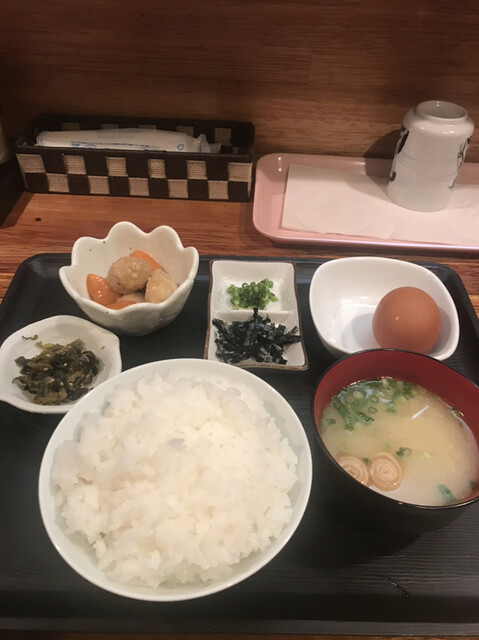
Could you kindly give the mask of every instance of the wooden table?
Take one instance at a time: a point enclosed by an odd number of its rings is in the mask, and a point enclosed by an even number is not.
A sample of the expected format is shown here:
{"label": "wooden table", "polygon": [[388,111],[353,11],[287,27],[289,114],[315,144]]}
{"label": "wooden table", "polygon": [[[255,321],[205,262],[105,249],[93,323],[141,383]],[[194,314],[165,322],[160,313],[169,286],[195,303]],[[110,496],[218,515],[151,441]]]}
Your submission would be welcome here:
{"label": "wooden table", "polygon": [[130,220],[147,232],[161,224],[169,225],[176,229],[185,245],[195,245],[201,254],[289,257],[332,257],[358,255],[385,255],[413,261],[433,261],[449,265],[460,275],[476,312],[479,313],[479,266],[477,262],[477,255],[452,252],[435,253],[398,250],[394,253],[389,250],[351,249],[315,246],[276,245],[255,230],[252,220],[252,203],[214,203],[102,197],[29,194],[24,193],[0,227],[0,299],[2,298],[19,264],[32,255],[45,252],[69,252],[75,240],[81,235],[105,236],[113,224],[122,220]]}
{"label": "wooden table", "polygon": [[[161,224],[169,225],[177,230],[184,244],[196,246],[201,254],[267,256],[283,258],[292,257],[340,257],[354,255],[385,255],[413,261],[438,262],[452,267],[461,277],[476,312],[479,313],[479,266],[474,255],[451,252],[435,253],[408,251],[387,252],[348,249],[314,246],[277,246],[255,230],[252,220],[252,203],[213,203],[98,197],[28,194],[24,193],[0,227],[0,299],[2,299],[14,273],[22,261],[33,255],[46,252],[69,252],[75,240],[81,235],[105,236],[113,224],[122,220],[130,220],[147,232]],[[0,639],[5,640],[21,639],[52,640],[132,640],[140,637],[149,640],[160,637],[166,639],[167,635],[105,634],[84,634],[80,633],[0,631]],[[200,636],[186,634],[169,636],[178,640],[191,640]],[[274,636],[248,636],[248,640],[271,640]],[[236,640],[245,636],[228,634],[227,640]],[[211,635],[212,640],[226,637]]]}

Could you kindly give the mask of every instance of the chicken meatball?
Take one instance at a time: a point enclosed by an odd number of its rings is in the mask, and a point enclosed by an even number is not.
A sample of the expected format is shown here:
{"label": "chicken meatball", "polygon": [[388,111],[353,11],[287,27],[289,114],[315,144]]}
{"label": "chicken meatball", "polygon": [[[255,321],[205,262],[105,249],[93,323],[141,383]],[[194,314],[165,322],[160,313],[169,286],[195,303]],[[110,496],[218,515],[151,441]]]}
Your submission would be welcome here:
{"label": "chicken meatball", "polygon": [[148,302],[159,303],[164,301],[176,290],[178,285],[175,282],[167,273],[161,270],[155,270],[147,281],[145,293],[145,301]]}
{"label": "chicken meatball", "polygon": [[107,280],[115,292],[120,295],[130,294],[143,288],[152,273],[152,269],[148,263],[142,259],[130,256],[120,258],[113,263],[108,271]]}

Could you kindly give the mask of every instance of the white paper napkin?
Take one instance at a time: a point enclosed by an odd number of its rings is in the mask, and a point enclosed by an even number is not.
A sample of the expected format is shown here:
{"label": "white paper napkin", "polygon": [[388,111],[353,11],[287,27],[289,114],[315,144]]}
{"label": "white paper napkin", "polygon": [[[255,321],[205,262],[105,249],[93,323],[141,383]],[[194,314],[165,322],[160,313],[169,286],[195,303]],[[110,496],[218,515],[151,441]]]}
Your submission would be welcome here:
{"label": "white paper napkin", "polygon": [[367,175],[295,164],[290,164],[288,173],[282,219],[282,227],[324,234],[355,236],[392,240],[479,246],[479,185],[456,184],[448,208],[438,212],[418,212],[405,209],[393,203],[386,193],[387,179]]}

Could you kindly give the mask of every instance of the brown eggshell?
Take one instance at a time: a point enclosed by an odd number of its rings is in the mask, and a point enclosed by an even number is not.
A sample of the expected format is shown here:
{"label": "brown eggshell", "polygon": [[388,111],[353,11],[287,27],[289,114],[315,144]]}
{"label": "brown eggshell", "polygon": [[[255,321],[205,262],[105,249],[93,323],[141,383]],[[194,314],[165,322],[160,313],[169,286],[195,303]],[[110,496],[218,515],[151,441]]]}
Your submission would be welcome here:
{"label": "brown eggshell", "polygon": [[380,347],[402,349],[427,354],[432,350],[438,339],[441,331],[441,316],[439,308],[431,296],[419,288],[407,286],[397,288],[386,294],[380,301],[374,313],[372,327],[374,336]]}

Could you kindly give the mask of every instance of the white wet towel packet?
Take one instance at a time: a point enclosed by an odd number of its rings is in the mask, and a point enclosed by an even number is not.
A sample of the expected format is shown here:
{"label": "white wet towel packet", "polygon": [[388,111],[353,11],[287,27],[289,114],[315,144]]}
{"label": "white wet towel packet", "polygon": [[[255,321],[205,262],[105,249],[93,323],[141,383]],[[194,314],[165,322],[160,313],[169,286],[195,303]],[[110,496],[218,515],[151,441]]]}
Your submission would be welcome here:
{"label": "white wet towel packet", "polygon": [[457,184],[451,198],[448,208],[438,212],[420,212],[408,210],[393,203],[389,198],[386,191],[388,179],[350,172],[296,164],[291,164],[288,171],[282,219],[282,226],[289,229],[318,233],[417,242],[438,243],[456,245],[465,243],[479,246],[479,185]]}
{"label": "white wet towel packet", "polygon": [[101,149],[186,152],[213,153],[219,152],[220,145],[216,143],[210,144],[203,133],[197,138],[179,132],[140,128],[120,128],[116,129],[83,130],[69,131],[44,131],[37,135],[36,144],[49,147],[63,147]]}

